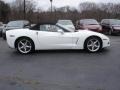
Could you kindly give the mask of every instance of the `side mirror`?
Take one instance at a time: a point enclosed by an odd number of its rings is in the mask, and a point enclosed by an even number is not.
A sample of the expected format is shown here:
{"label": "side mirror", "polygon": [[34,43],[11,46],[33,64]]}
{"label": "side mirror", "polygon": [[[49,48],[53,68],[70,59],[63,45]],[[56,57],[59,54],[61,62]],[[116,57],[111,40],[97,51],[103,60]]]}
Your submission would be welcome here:
{"label": "side mirror", "polygon": [[23,26],[26,28],[30,28],[30,26],[28,25]]}
{"label": "side mirror", "polygon": [[64,34],[64,31],[61,29],[59,29],[58,32],[62,34]]}

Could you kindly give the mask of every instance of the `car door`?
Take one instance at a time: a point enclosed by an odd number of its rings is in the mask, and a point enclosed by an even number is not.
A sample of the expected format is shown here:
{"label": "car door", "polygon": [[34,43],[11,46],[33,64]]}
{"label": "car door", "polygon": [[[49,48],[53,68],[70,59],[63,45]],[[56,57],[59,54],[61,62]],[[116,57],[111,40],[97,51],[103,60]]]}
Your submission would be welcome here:
{"label": "car door", "polygon": [[73,45],[72,41],[72,37],[70,33],[68,32],[65,33],[63,30],[63,33],[62,33],[58,31],[62,29],[60,28],[59,28],[55,25],[41,25],[40,27],[40,31],[38,33],[38,38],[40,45],[40,49],[71,49]]}

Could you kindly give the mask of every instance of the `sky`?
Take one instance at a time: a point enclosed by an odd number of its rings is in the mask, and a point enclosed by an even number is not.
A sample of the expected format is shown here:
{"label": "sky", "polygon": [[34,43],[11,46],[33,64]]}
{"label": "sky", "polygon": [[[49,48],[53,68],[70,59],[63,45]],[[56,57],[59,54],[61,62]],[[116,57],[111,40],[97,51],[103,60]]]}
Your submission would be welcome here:
{"label": "sky", "polygon": [[[53,0],[53,6],[58,7],[69,6],[77,8],[79,4],[83,2],[88,2],[86,1],[90,2],[101,3],[118,3],[119,2],[120,4],[120,0]],[[36,2],[37,3],[37,7],[42,7],[40,8],[47,9],[49,6],[50,8],[50,0],[30,0]],[[2,0],[9,3],[10,2],[15,1],[13,0]],[[26,1],[27,1],[28,0],[26,0]]]}

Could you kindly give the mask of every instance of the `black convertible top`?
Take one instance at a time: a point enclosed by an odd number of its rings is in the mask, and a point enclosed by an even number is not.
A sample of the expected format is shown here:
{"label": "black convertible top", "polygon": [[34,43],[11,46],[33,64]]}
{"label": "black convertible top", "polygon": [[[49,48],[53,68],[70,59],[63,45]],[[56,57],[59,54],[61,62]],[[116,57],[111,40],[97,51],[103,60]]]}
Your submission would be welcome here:
{"label": "black convertible top", "polygon": [[66,32],[69,32],[68,29],[64,28],[66,27],[60,26],[62,25],[57,23],[51,22],[41,22],[30,28],[32,30],[38,30],[40,27],[40,25],[48,24],[51,25],[55,25],[62,29]]}
{"label": "black convertible top", "polygon": [[41,24],[42,25],[47,24],[52,25],[56,25],[56,23],[54,22],[40,22],[38,23],[34,26],[29,29],[34,30],[35,30],[39,28]]}
{"label": "black convertible top", "polygon": [[45,24],[56,25],[56,22],[40,22],[38,23],[37,24],[37,25],[41,25]]}

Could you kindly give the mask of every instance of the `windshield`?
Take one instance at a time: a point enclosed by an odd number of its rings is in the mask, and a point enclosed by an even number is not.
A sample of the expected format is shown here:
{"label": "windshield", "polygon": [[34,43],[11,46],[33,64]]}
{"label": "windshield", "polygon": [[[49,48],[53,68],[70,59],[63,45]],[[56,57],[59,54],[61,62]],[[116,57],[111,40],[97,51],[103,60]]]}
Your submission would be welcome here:
{"label": "windshield", "polygon": [[71,30],[68,30],[70,29],[60,24],[56,24],[56,26],[62,29],[66,32],[71,32]]}
{"label": "windshield", "polygon": [[60,24],[65,25],[73,25],[73,24],[71,20],[61,20],[57,22]]}
{"label": "windshield", "polygon": [[24,22],[22,21],[12,21],[8,23],[7,26],[8,27],[21,27],[22,28],[24,24]]}
{"label": "windshield", "polygon": [[115,25],[120,25],[120,20],[112,20],[111,19],[110,24]]}
{"label": "windshield", "polygon": [[83,20],[83,23],[87,25],[98,25],[99,23],[95,20],[89,19],[91,20]]}

